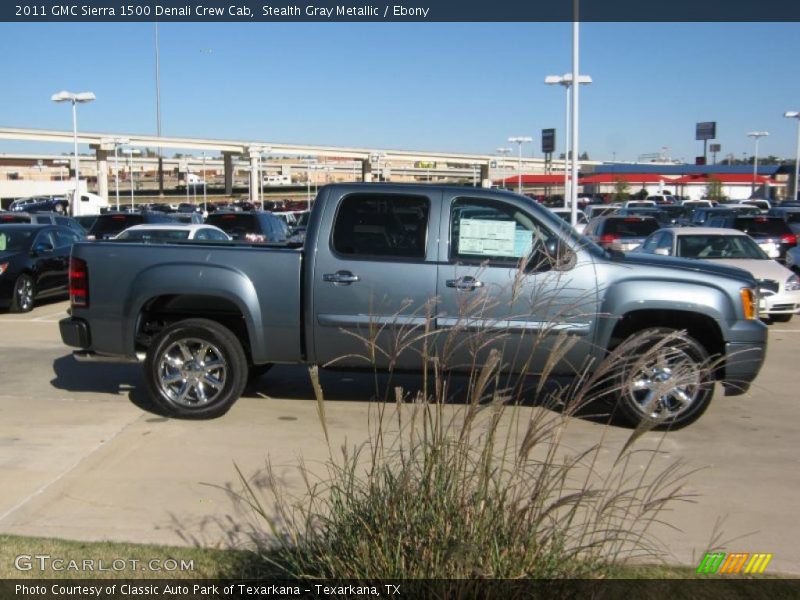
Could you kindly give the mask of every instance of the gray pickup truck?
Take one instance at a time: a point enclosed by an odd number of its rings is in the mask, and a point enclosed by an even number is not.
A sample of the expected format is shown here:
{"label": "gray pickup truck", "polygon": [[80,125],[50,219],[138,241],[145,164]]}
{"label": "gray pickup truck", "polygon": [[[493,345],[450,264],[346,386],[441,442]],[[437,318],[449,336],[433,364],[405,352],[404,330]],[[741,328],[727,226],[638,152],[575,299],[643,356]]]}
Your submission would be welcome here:
{"label": "gray pickup truck", "polygon": [[[535,375],[549,359],[559,357],[552,375],[563,376],[597,368],[613,349],[647,331],[670,337],[671,357],[647,366],[631,361],[626,384],[615,394],[622,413],[634,422],[651,417],[678,428],[697,419],[710,403],[716,378],[730,395],[745,392],[760,369],[766,352],[767,328],[758,320],[756,282],[743,270],[665,257],[607,252],[574,232],[559,217],[522,196],[497,190],[450,186],[377,184],[336,184],[321,189],[313,207],[303,249],[231,242],[151,245],[104,242],[75,244],[70,263],[71,316],[60,322],[61,337],[80,361],[144,361],[147,386],[155,402],[173,417],[208,418],[224,414],[243,392],[250,375],[258,374],[274,363],[307,363],[331,367],[417,370],[434,360],[452,369],[473,369],[492,347],[500,350],[505,370]],[[713,369],[703,369],[710,357],[718,359]]]}

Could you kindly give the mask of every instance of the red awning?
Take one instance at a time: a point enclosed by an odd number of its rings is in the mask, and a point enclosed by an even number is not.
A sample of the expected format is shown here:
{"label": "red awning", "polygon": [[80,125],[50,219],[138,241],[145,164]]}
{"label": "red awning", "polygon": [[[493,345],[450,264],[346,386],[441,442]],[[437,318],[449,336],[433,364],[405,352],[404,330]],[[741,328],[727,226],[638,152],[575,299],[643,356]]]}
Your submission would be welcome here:
{"label": "red awning", "polygon": [[[523,185],[554,185],[563,184],[564,180],[563,174],[559,175],[526,174],[525,174],[522,174],[521,179]],[[517,174],[506,178],[499,181],[500,184],[517,184],[520,178]]]}
{"label": "red awning", "polygon": [[[687,175],[673,181],[673,183],[682,185],[691,184],[696,184],[707,185],[711,179],[717,180],[724,184],[753,184],[753,174],[737,174],[721,173],[719,174],[703,174]],[[761,176],[757,176],[755,180],[757,184],[775,183],[769,177]]]}
{"label": "red awning", "polygon": [[591,184],[613,184],[620,180],[629,183],[643,184],[648,183],[658,183],[662,182],[669,183],[674,183],[674,180],[666,176],[660,174],[646,173],[606,173],[602,174],[588,175],[579,179],[580,185]]}

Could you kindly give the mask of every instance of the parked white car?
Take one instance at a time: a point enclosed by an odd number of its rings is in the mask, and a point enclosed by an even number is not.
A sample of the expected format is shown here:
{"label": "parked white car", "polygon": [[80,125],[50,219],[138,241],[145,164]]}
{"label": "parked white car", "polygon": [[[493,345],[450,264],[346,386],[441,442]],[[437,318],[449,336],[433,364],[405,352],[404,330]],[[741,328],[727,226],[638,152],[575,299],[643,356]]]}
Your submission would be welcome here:
{"label": "parked white car", "polygon": [[119,233],[113,239],[132,242],[159,243],[188,240],[205,241],[228,241],[233,239],[221,229],[212,225],[198,224],[176,224],[149,224],[132,226]]}
{"label": "parked white car", "polygon": [[[577,213],[577,221],[574,229],[579,233],[583,234],[584,231],[588,223],[588,219],[584,212],[579,210]],[[571,209],[567,208],[552,208],[551,210],[565,221],[568,223],[571,222]]]}
{"label": "parked white car", "polygon": [[743,232],[733,229],[695,227],[676,229],[661,229],[651,234],[639,248],[638,252],[712,261],[718,264],[724,264],[740,268],[750,272],[759,283],[760,300],[759,305],[759,316],[779,322],[789,322],[794,314],[800,313],[800,277],[776,261],[768,257],[755,241]]}

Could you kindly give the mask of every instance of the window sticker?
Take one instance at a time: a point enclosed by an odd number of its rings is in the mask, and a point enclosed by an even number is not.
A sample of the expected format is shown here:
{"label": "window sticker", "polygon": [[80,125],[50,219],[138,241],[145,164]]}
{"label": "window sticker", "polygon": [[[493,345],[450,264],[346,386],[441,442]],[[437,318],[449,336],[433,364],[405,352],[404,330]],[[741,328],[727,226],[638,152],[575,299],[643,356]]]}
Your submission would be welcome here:
{"label": "window sticker", "polygon": [[484,256],[496,256],[517,258],[527,254],[532,243],[531,231],[517,231],[515,221],[505,221],[465,218],[460,220],[459,247],[459,253]]}

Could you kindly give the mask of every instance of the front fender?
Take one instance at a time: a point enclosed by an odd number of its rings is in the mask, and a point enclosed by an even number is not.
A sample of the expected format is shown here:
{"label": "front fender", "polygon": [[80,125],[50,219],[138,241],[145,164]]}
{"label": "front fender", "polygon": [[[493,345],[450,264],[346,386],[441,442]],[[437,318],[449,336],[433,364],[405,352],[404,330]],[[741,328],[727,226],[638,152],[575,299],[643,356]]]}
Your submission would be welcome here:
{"label": "front fender", "polygon": [[649,310],[666,310],[704,315],[716,321],[725,339],[730,322],[736,320],[736,309],[728,292],[710,282],[690,282],[678,280],[651,280],[642,278],[613,283],[603,296],[600,305],[597,339],[597,346],[602,350],[608,349],[614,327],[623,316],[634,311]]}

